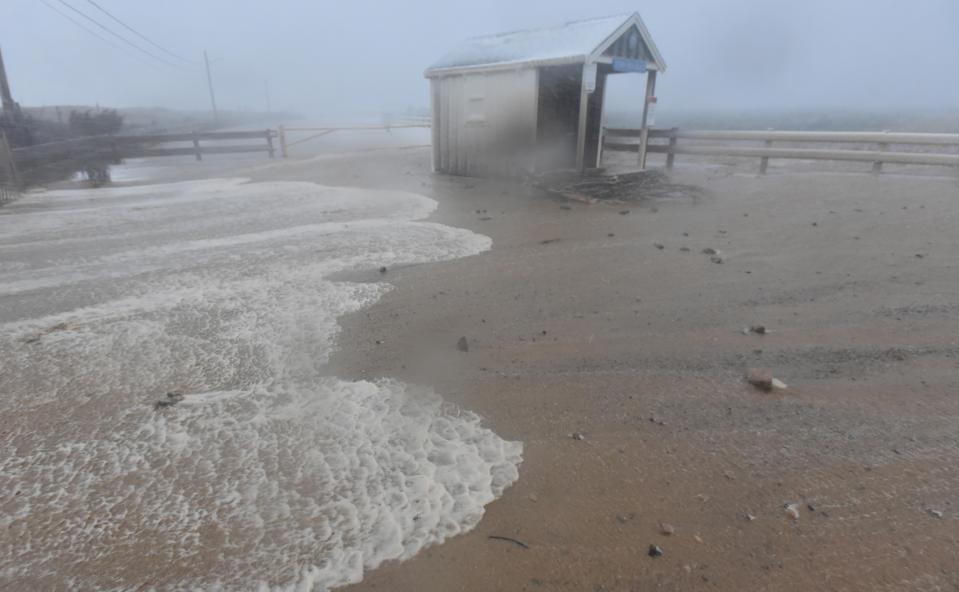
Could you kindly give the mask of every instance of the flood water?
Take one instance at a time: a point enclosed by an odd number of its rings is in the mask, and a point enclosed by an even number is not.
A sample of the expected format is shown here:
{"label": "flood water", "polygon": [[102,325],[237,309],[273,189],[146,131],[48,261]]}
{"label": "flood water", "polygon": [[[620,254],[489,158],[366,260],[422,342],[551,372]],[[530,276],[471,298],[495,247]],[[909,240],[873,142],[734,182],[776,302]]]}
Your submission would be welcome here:
{"label": "flood water", "polygon": [[505,441],[481,425],[479,417],[445,402],[428,388],[392,380],[348,382],[329,375],[324,366],[336,345],[337,317],[372,303],[390,288],[387,284],[331,281],[331,273],[465,257],[489,249],[490,239],[472,232],[423,221],[437,204],[416,194],[327,187],[301,182],[250,183],[243,179],[225,178],[143,186],[48,192],[29,196],[0,211],[0,511],[0,579],[13,589],[295,589],[326,588],[353,581],[385,560],[404,558],[476,525],[487,505],[517,478],[522,444]]}

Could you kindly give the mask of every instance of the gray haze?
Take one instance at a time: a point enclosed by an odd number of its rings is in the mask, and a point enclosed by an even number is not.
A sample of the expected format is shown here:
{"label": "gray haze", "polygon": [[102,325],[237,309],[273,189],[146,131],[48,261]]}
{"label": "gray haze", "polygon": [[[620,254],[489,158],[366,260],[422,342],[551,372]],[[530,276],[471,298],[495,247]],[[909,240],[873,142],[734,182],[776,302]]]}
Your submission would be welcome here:
{"label": "gray haze", "polygon": [[[876,110],[953,109],[959,102],[959,3],[955,0],[716,0],[601,0],[587,3],[558,0],[460,2],[447,0],[411,0],[403,2],[346,1],[147,0],[98,0],[99,4],[169,50],[193,61],[181,69],[159,64],[112,38],[113,46],[84,31],[39,0],[3,0],[0,39],[15,96],[24,105],[96,103],[113,106],[158,106],[187,109],[206,108],[208,99],[201,63],[203,48],[211,54],[220,108],[265,110],[267,80],[274,109],[298,110],[318,117],[428,106],[428,85],[421,74],[428,65],[464,37],[639,10],[670,67],[657,92],[662,105],[690,109],[858,108]],[[84,0],[66,1],[160,55],[168,56],[125,31]],[[638,76],[616,85],[612,108],[638,99]],[[83,20],[57,0],[47,0],[63,12]]]}

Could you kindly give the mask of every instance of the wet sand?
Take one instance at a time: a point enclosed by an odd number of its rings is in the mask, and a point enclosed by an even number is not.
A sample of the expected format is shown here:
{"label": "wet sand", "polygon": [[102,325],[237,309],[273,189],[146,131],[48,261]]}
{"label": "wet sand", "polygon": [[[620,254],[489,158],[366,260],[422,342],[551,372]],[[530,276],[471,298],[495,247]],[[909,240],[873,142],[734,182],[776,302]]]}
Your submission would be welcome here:
{"label": "wet sand", "polygon": [[[674,180],[703,187],[704,195],[625,204],[564,203],[514,184],[430,175],[428,149],[412,148],[255,163],[233,172],[261,180],[306,180],[325,184],[415,191],[440,201],[431,220],[473,230],[493,238],[491,251],[456,261],[356,272],[351,279],[387,280],[395,287],[373,306],[344,318],[329,373],[347,379],[390,377],[425,384],[481,416],[499,436],[525,442],[520,480],[490,506],[476,529],[404,562],[378,568],[349,590],[431,591],[556,590],[959,590],[959,268],[959,177],[948,169],[929,177],[779,170],[758,178],[750,165],[692,165],[676,168]],[[743,370],[762,367],[788,384],[788,389],[764,394],[744,382]],[[769,335],[742,334],[743,327],[765,324]],[[798,504],[799,519],[787,517],[784,504]],[[706,247],[720,250],[723,263],[712,263]],[[470,345],[464,354],[455,345],[463,335]],[[649,545],[662,547],[663,556],[649,557]],[[198,167],[186,177],[209,174]],[[661,522],[675,529],[662,535]]]}
{"label": "wet sand", "polygon": [[[425,383],[481,415],[499,435],[525,443],[519,482],[492,504],[477,529],[401,563],[379,568],[350,590],[959,590],[959,339],[959,178],[947,169],[938,177],[779,170],[759,178],[746,166],[679,166],[673,178],[705,188],[704,196],[625,204],[567,204],[511,184],[430,176],[426,149],[317,160],[305,168],[291,164],[283,174],[328,183],[416,190],[440,201],[434,220],[492,236],[493,250],[467,259],[388,270],[386,278],[395,288],[372,307],[345,319],[333,365],[338,377],[397,377]],[[762,393],[742,380],[747,367],[764,368],[789,385],[785,391]],[[743,327],[765,324],[769,335],[742,334]],[[723,263],[714,263],[702,248],[720,249]],[[460,336],[468,337],[468,354],[455,348]],[[788,517],[784,505],[797,504],[799,519]],[[662,557],[649,557],[649,545],[662,547]],[[661,522],[673,526],[674,534],[661,534]]]}

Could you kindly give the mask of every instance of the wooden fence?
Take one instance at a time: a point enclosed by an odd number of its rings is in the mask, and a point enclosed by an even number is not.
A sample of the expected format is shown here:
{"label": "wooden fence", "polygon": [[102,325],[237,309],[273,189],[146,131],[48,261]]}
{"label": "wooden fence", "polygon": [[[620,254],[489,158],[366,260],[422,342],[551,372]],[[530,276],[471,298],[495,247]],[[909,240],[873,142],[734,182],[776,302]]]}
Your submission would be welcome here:
{"label": "wooden fence", "polygon": [[[416,128],[429,128],[432,124],[428,121],[405,121],[394,124],[355,126],[325,127],[297,128],[293,127],[289,128],[280,125],[278,129],[281,156],[286,159],[289,155],[289,147],[309,141],[340,131],[358,131],[381,130],[389,131],[393,129]],[[288,134],[292,132],[303,133],[309,133],[310,135],[290,141]]]}
{"label": "wooden fence", "polygon": [[[959,166],[959,152],[944,151],[946,147],[959,148],[959,134],[867,132],[735,131],[699,131],[674,129],[649,129],[649,140],[665,140],[666,144],[649,142],[646,152],[667,154],[666,167],[672,168],[676,155],[732,156],[760,159],[759,172],[765,174],[770,159],[826,160],[841,161],[872,162],[874,174],[881,172],[883,163]],[[640,143],[623,141],[629,138],[641,138],[641,129],[607,128],[603,130],[603,149],[639,152]],[[870,148],[836,147],[774,147],[777,143],[866,145]],[[890,146],[905,146],[924,147],[926,151],[891,151]],[[728,144],[739,142],[752,142],[760,145]],[[689,140],[695,142],[680,144],[678,140]]]}
{"label": "wooden fence", "polygon": [[[275,158],[274,139],[276,131],[268,129],[252,131],[198,132],[120,136],[92,136],[40,144],[12,149],[11,163],[17,176],[24,184],[45,176],[56,176],[57,171],[80,170],[89,163],[104,162],[116,163],[126,158],[192,155],[199,161],[207,154],[225,154],[266,152],[270,158]],[[238,140],[263,140],[257,143],[229,144],[211,144],[211,142],[233,141]]]}

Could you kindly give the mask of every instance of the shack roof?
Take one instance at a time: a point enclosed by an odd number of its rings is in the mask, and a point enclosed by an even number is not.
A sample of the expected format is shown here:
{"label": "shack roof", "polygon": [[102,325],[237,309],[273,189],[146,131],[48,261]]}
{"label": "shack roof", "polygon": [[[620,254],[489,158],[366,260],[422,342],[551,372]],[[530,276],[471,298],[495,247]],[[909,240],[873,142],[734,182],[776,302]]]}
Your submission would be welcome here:
{"label": "shack roof", "polygon": [[568,22],[559,26],[510,32],[467,39],[449,52],[427,69],[425,75],[431,77],[470,71],[516,67],[584,63],[590,58],[599,56],[608,46],[633,26],[637,28],[652,58],[649,68],[664,72],[666,65],[663,59],[638,13],[631,13],[598,18]]}

